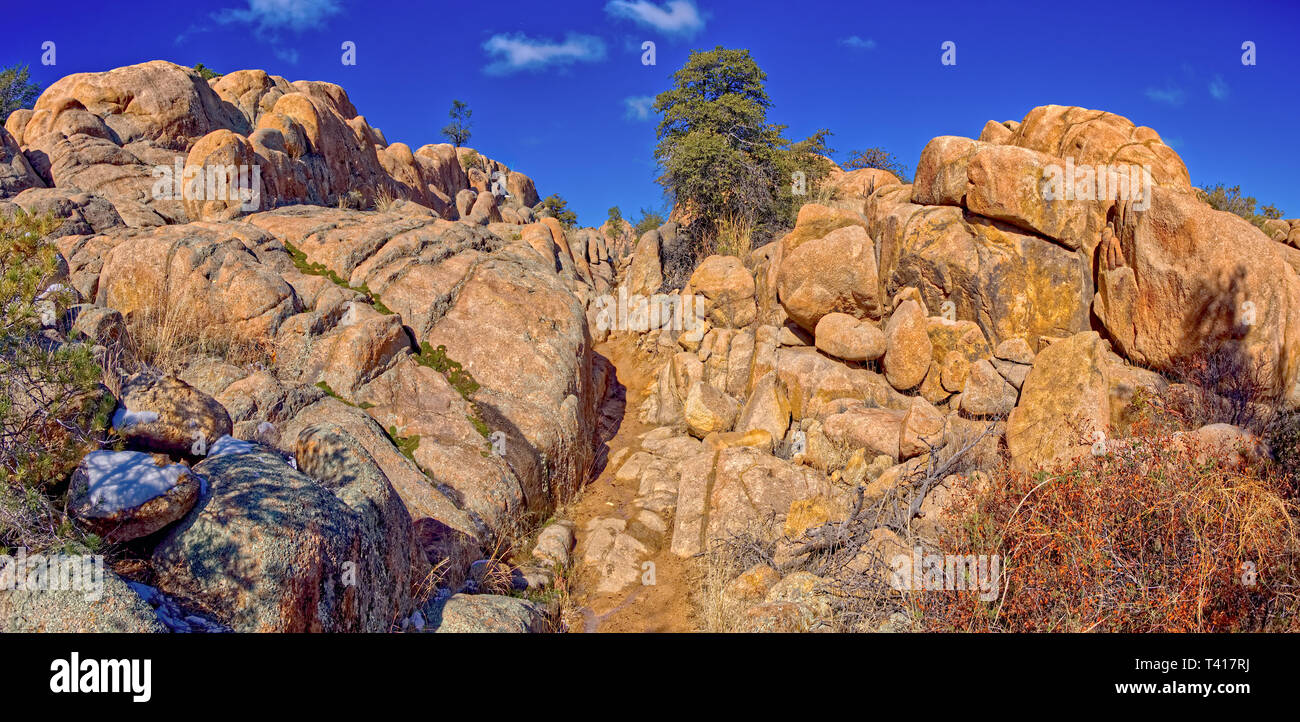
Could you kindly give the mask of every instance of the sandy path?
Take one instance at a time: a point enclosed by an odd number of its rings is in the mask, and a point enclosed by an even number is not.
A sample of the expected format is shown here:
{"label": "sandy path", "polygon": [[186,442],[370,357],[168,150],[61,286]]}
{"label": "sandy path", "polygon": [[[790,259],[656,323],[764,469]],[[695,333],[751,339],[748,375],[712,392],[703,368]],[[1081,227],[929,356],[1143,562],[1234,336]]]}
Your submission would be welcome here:
{"label": "sandy path", "polygon": [[[694,564],[669,553],[666,542],[649,560],[654,566],[654,585],[636,584],[617,594],[596,594],[588,591],[589,580],[579,577],[571,597],[573,603],[566,616],[570,632],[689,632],[697,629],[693,622],[690,595],[693,584]],[[624,459],[639,447],[639,436],[655,427],[641,423],[637,417],[645,390],[666,358],[649,356],[634,347],[635,336],[621,335],[596,345],[595,351],[613,362],[622,389],[607,402],[622,405],[622,421],[613,437],[608,442],[608,458],[614,459],[621,449],[630,448]],[[580,492],[572,507],[572,518],[576,523],[579,548],[584,540],[586,522],[599,517],[627,517],[638,490],[636,481],[619,482],[615,478],[616,467],[609,465]]]}

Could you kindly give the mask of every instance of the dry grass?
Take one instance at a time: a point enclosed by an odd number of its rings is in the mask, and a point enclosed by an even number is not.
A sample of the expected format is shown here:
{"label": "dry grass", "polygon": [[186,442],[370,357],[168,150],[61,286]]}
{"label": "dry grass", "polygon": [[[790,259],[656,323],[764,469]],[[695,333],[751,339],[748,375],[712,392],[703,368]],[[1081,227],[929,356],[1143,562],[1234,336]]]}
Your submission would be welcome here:
{"label": "dry grass", "polygon": [[730,593],[728,588],[737,577],[758,564],[772,564],[774,545],[763,541],[764,535],[749,533],[715,541],[700,557],[697,608],[702,631],[719,633],[742,632],[747,630],[745,614],[747,609],[763,600],[744,600]]}
{"label": "dry grass", "polygon": [[714,254],[737,257],[747,262],[753,246],[753,227],[749,220],[739,214],[717,219],[713,235],[705,239],[703,250],[704,257]]}
{"label": "dry grass", "polygon": [[395,206],[400,199],[392,194],[387,187],[381,187],[376,193],[374,203],[375,210],[381,212],[388,212]]}
{"label": "dry grass", "polygon": [[141,307],[127,314],[126,321],[129,339],[120,351],[119,368],[148,368],[165,373],[175,373],[185,368],[187,363],[197,357],[214,357],[236,366],[247,368],[265,368],[275,363],[275,348],[271,339],[250,339],[240,335],[229,325],[195,310],[197,306],[184,298],[174,299],[161,289],[152,289],[143,300]]}

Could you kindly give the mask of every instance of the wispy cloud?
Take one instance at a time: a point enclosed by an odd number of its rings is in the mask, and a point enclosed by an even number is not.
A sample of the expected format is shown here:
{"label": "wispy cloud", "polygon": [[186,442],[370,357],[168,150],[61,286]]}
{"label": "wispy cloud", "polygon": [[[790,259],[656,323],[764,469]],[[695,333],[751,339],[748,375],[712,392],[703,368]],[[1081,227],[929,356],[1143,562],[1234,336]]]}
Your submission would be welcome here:
{"label": "wispy cloud", "polygon": [[229,8],[220,10],[212,14],[213,20],[222,25],[243,24],[251,26],[259,34],[275,34],[283,30],[298,32],[321,28],[328,19],[341,12],[338,0],[246,0],[247,9]]}
{"label": "wispy cloud", "polygon": [[839,40],[840,44],[853,49],[862,50],[870,50],[875,48],[877,44],[872,38],[864,39],[856,35],[852,35]]}
{"label": "wispy cloud", "polygon": [[706,23],[706,18],[691,0],[670,0],[661,6],[648,0],[612,0],[605,5],[605,11],[612,16],[631,20],[639,25],[653,29],[668,35],[693,36],[703,29]]}
{"label": "wispy cloud", "polygon": [[1226,82],[1221,75],[1217,74],[1211,80],[1209,84],[1209,94],[1216,100],[1223,101],[1229,96],[1229,88]]}
{"label": "wispy cloud", "polygon": [[1150,88],[1146,89],[1145,94],[1147,98],[1153,101],[1163,103],[1174,106],[1180,106],[1185,102],[1186,96],[1185,91],[1178,87],[1170,85],[1163,88]]}
{"label": "wispy cloud", "polygon": [[624,104],[626,109],[626,113],[625,117],[636,120],[645,121],[650,119],[655,99],[653,96],[635,96],[624,98]]}
{"label": "wispy cloud", "polygon": [[483,69],[489,74],[502,75],[525,70],[536,70],[555,65],[568,65],[578,62],[592,62],[602,60],[606,55],[605,42],[598,37],[573,33],[568,33],[562,43],[540,38],[532,38],[519,33],[494,35],[481,46],[494,60]]}
{"label": "wispy cloud", "polygon": [[[300,32],[322,28],[330,18],[342,12],[339,0],[245,0],[247,8],[226,8],[207,14],[204,22],[191,24],[175,38],[175,43],[181,45],[192,36],[212,31],[214,22],[217,26],[246,26],[252,29],[252,34],[260,40],[277,41],[281,36],[282,31]],[[277,57],[282,52],[288,51],[276,51]]]}
{"label": "wispy cloud", "polygon": [[284,48],[278,48],[274,50],[274,55],[281,60],[290,64],[296,65],[299,61],[300,56],[297,50]]}

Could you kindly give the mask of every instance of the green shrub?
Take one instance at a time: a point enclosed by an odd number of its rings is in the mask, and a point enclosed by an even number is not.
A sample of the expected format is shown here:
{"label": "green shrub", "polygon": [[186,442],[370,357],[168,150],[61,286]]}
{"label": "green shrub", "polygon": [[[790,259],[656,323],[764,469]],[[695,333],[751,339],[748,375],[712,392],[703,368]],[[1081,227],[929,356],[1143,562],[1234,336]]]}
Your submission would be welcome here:
{"label": "green shrub", "polygon": [[13,111],[23,108],[31,108],[41,92],[39,86],[29,81],[29,68],[25,65],[15,65],[0,70],[0,122],[4,121]]}
{"label": "green shrub", "polygon": [[621,231],[624,220],[620,209],[617,205],[609,209],[608,213],[606,234],[609,239],[613,240],[617,238],[620,231]]}
{"label": "green shrub", "polygon": [[910,169],[893,154],[879,147],[866,148],[868,149],[850,151],[845,162],[841,167],[846,171],[873,168],[888,171],[905,183],[911,183]]}
{"label": "green shrub", "polygon": [[638,238],[645,233],[651,230],[654,230],[661,226],[665,221],[663,214],[652,209],[644,208],[640,210],[641,216],[633,226],[634,235]]}
{"label": "green shrub", "polygon": [[1251,222],[1262,230],[1265,221],[1284,217],[1284,212],[1271,204],[1265,205],[1256,211],[1257,200],[1253,197],[1243,195],[1239,185],[1228,187],[1221,183],[1216,185],[1198,188],[1204,201],[1217,210],[1231,212]]}
{"label": "green shrub", "polygon": [[35,550],[96,548],[98,539],[80,534],[60,509],[56,493],[85,454],[101,446],[115,402],[101,383],[102,374],[87,344],[62,340],[43,332],[43,321],[62,318],[73,297],[70,292],[56,290],[62,264],[54,246],[45,236],[60,223],[50,218],[36,218],[21,212],[11,217],[0,217],[0,547],[22,546]]}
{"label": "green shrub", "polygon": [[208,68],[202,63],[198,63],[193,68],[194,71],[198,73],[203,80],[208,80],[222,77],[222,74]]}
{"label": "green shrub", "polygon": [[442,129],[442,134],[458,148],[468,142],[471,136],[470,128],[471,124],[469,119],[472,115],[472,111],[466,103],[457,99],[452,102],[449,114],[453,121]]}
{"label": "green shrub", "polygon": [[52,220],[35,218],[22,212],[0,220],[0,483],[41,486],[62,481],[94,443],[94,433],[103,430],[113,407],[100,384],[102,374],[86,343],[58,343],[42,334],[42,315],[59,318],[74,299],[71,292],[55,290],[61,262],[56,249],[44,236],[58,224]]}
{"label": "green shrub", "polygon": [[533,210],[541,217],[555,217],[567,230],[575,227],[577,223],[577,214],[568,209],[567,201],[557,194],[552,194],[538,203]]}

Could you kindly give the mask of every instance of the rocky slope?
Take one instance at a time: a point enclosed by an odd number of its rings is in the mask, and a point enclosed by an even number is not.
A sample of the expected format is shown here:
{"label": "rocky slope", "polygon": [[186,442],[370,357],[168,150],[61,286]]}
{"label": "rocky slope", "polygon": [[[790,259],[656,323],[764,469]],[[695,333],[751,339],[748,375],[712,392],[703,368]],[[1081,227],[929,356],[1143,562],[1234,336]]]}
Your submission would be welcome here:
{"label": "rocky slope", "polygon": [[[803,205],[794,231],[743,259],[710,256],[699,265],[683,292],[704,298],[699,329],[643,328],[629,340],[659,370],[643,391],[635,438],[618,442],[608,475],[631,499],[577,524],[578,570],[587,577],[587,602],[605,615],[645,600],[645,563],[675,557],[706,560],[692,593],[696,610],[687,627],[768,630],[847,628],[835,610],[857,578],[889,572],[889,556],[937,540],[939,518],[959,477],[997,468],[1001,453],[1022,470],[1053,467],[1125,434],[1135,393],[1163,394],[1183,363],[1209,353],[1229,353],[1239,368],[1258,374],[1262,392],[1284,407],[1300,403],[1300,293],[1294,221],[1273,221],[1264,232],[1233,214],[1213,210],[1197,197],[1180,158],[1152,132],[1111,113],[1045,105],[1018,122],[989,122],[978,139],[939,136],[926,145],[912,185],[878,169],[832,173],[830,201]],[[1041,182],[1069,162],[1147,167],[1152,187],[1138,198],[1045,200]],[[654,294],[659,288],[667,227],[641,237],[622,277],[633,293]],[[1257,460],[1267,452],[1249,432],[1218,423],[1196,431],[1192,441]],[[827,531],[838,533],[840,564],[821,576],[801,570]],[[718,564],[717,553],[762,562],[729,570],[722,589],[705,589]],[[735,607],[724,623],[715,618],[718,605]],[[872,527],[862,509],[884,509]]]}
{"label": "rocky slope", "polygon": [[[131,459],[102,459],[79,470],[85,499],[78,512],[116,542],[142,544],[149,572],[141,577],[184,607],[237,630],[384,630],[413,617],[432,577],[455,585],[471,563],[549,513],[585,481],[601,443],[596,414],[612,375],[608,362],[593,353],[587,314],[590,299],[614,281],[606,236],[591,230],[567,231],[553,219],[532,217],[537,194],[530,179],[487,158],[466,171],[451,146],[426,146],[414,153],[370,128],[336,85],[273,78],[246,70],[205,83],[190,71],[161,61],[106,72],[68,76],[45,91],[33,110],[12,114],[3,138],[6,158],[1,212],[51,212],[66,220],[53,237],[67,264],[66,283],[82,301],[49,330],[65,340],[83,337],[122,380],[115,426],[128,447],[189,468],[177,478],[132,477],[137,493],[122,496],[107,489]],[[246,162],[262,168],[263,193],[257,210],[197,198],[161,199],[153,192],[154,166],[173,168],[177,157],[184,167]],[[0,618],[25,619],[23,603],[11,595]],[[492,188],[489,173],[508,179],[504,188]],[[202,493],[177,481],[200,478]]]}
{"label": "rocky slope", "polygon": [[[64,221],[53,237],[80,302],[46,330],[59,343],[93,343],[119,402],[113,425],[127,450],[88,455],[70,484],[68,509],[83,524],[126,548],[128,585],[112,576],[96,628],[279,631],[553,629],[556,611],[491,591],[539,592],[574,565],[574,597],[596,629],[647,587],[646,561],[659,563],[672,583],[646,592],[650,608],[682,611],[663,599],[699,592],[686,565],[742,537],[772,552],[727,583],[747,630],[799,630],[823,627],[835,616],[821,577],[796,569],[821,530],[887,498],[904,499],[907,519],[867,530],[846,573],[873,574],[880,549],[903,548],[904,525],[932,538],[960,449],[965,470],[991,468],[1002,450],[1022,469],[1053,465],[1125,432],[1127,403],[1139,389],[1164,390],[1181,363],[1210,347],[1229,347],[1284,405],[1300,403],[1300,221],[1271,221],[1265,232],[1199,201],[1180,158],[1151,130],[1101,111],[1045,105],[1018,122],[988,123],[977,138],[937,137],[925,147],[912,185],[876,169],[833,173],[829,198],[804,206],[791,233],[745,257],[706,258],[680,295],[698,301],[698,327],[611,322],[607,301],[620,297],[663,303],[663,262],[683,241],[671,222],[635,240],[625,228],[569,229],[532,211],[538,195],[529,177],[461,148],[389,144],[334,85],[239,71],[208,82],[172,63],[157,62],[61,79],[30,110],[13,113],[0,134],[0,213],[52,212]],[[1040,181],[1066,161],[1079,164],[1137,164],[1151,173],[1151,192],[1142,199],[1045,201]],[[0,625],[14,629],[84,628],[83,601],[12,592],[0,598]],[[195,171],[232,165],[260,169],[257,203],[185,186],[178,198],[157,191],[161,168]],[[526,563],[504,564],[498,552],[558,512],[565,517],[543,527]],[[1207,428],[1202,436],[1239,443],[1246,432]],[[694,617],[653,628],[701,628]],[[582,492],[596,478],[612,491]]]}

